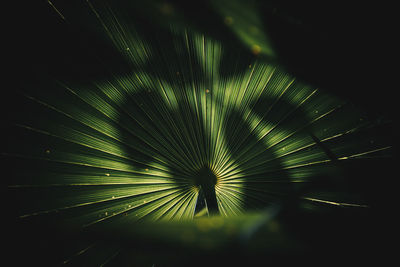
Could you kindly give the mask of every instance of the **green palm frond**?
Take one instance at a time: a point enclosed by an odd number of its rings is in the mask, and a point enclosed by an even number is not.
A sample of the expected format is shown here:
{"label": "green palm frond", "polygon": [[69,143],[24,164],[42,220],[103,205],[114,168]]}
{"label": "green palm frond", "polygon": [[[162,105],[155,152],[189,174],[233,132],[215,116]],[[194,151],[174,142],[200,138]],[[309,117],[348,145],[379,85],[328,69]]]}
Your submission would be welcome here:
{"label": "green palm frond", "polygon": [[[240,221],[249,213],[283,205],[293,200],[310,205],[320,205],[362,208],[368,208],[370,203],[356,195],[330,187],[343,182],[335,176],[340,177],[347,162],[365,159],[390,157],[392,144],[374,134],[376,127],[386,123],[369,120],[352,104],[325,91],[306,84],[256,53],[245,53],[195,30],[170,25],[168,29],[152,29],[151,38],[127,18],[110,8],[100,8],[87,1],[88,13],[96,23],[96,34],[116,50],[127,67],[122,71],[115,71],[112,64],[104,66],[110,75],[97,79],[47,81],[41,85],[47,89],[25,88],[18,94],[31,113],[18,115],[13,128],[18,143],[1,154],[8,160],[18,162],[15,178],[7,185],[16,202],[21,199],[16,216],[20,220],[50,222],[80,229],[94,229],[108,225],[112,230],[136,221],[190,221],[176,225],[189,228],[195,224],[190,220],[205,220],[207,227],[207,219],[195,219],[207,215],[222,215],[220,223],[226,225],[231,216]],[[257,41],[245,31],[246,23],[233,24],[228,14],[221,13],[248,46]],[[266,39],[261,37],[261,51],[268,56],[274,56]],[[110,249],[111,258],[101,260],[106,262],[120,252]],[[250,216],[249,225],[257,225],[259,221]],[[182,239],[195,239],[193,230]],[[89,244],[82,252],[91,251]],[[254,16],[256,27],[260,22]]]}
{"label": "green palm frond", "polygon": [[[93,7],[106,33],[135,70],[129,73],[86,85],[54,84],[54,91],[37,96],[24,96],[57,118],[49,122],[18,124],[22,129],[52,140],[53,146],[29,156],[36,159],[70,165],[73,172],[68,175],[61,173],[51,180],[42,178],[31,182],[10,185],[15,188],[40,186],[50,188],[64,186],[74,191],[78,187],[80,193],[71,194],[66,190],[57,207],[48,208],[44,205],[35,214],[86,206],[92,211],[86,214],[86,224],[96,223],[123,214],[134,220],[143,218],[162,219],[181,219],[193,217],[201,186],[206,187],[196,176],[201,169],[208,168],[215,177],[213,184],[220,214],[227,216],[239,214],[246,210],[262,207],[283,198],[292,191],[292,183],[303,183],[319,171],[319,167],[335,161],[372,156],[391,147],[378,144],[365,144],[362,139],[330,149],[334,159],[321,148],[367,129],[370,125],[348,104],[315,88],[303,84],[274,66],[249,58],[247,71],[241,72],[233,67],[231,77],[220,77],[220,58],[224,52],[223,45],[200,34],[172,29],[169,51],[157,38],[151,48],[132,28],[125,28],[115,15],[102,18]],[[341,123],[331,123],[339,118]],[[238,60],[235,64],[244,64]]]}

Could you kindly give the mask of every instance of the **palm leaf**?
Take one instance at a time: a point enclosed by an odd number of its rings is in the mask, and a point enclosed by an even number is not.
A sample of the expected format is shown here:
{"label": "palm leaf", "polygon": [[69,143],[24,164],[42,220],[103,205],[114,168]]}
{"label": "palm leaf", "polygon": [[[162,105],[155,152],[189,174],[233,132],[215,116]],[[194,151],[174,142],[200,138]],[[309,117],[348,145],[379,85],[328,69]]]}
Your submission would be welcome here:
{"label": "palm leaf", "polygon": [[[7,185],[17,204],[15,209],[18,220],[60,225],[80,229],[127,229],[133,221],[178,221],[175,227],[190,228],[197,224],[192,219],[209,213],[220,215],[225,219],[200,219],[198,230],[216,225],[227,225],[231,216],[233,224],[243,236],[257,228],[260,219],[254,219],[251,212],[279,207],[283,209],[288,201],[310,205],[366,208],[371,205],[365,199],[330,186],[340,184],[343,180],[330,178],[342,175],[346,162],[364,159],[389,157],[393,146],[387,140],[376,135],[374,130],[386,124],[369,120],[350,103],[327,92],[304,83],[262,57],[235,48],[195,30],[171,25],[166,28],[152,28],[151,38],[142,32],[142,28],[119,10],[88,2],[86,7],[89,24],[84,26],[89,33],[95,27],[95,35],[113,48],[125,63],[124,71],[115,71],[112,65],[104,65],[108,74],[100,79],[75,80],[46,78],[40,85],[22,88],[18,96],[29,112],[16,116],[13,131],[18,142],[2,153],[5,159],[24,167],[15,170],[15,178]],[[98,262],[106,263],[121,253],[117,247],[101,247],[109,255]],[[171,230],[160,230],[159,234],[144,230],[149,235],[173,241],[172,236],[162,237]],[[73,25],[76,21],[65,14],[49,1],[62,19]],[[184,241],[198,240],[194,230],[185,230]],[[158,227],[150,224],[143,229],[174,229],[169,222]],[[89,253],[95,245],[90,244],[73,255],[77,256]],[[252,42],[239,26],[247,26],[239,23],[234,30],[243,38]],[[227,237],[204,242],[204,244],[216,244]],[[247,226],[240,226],[241,220],[248,221]],[[230,56],[228,72],[226,60]],[[327,187],[319,187],[327,180]]]}

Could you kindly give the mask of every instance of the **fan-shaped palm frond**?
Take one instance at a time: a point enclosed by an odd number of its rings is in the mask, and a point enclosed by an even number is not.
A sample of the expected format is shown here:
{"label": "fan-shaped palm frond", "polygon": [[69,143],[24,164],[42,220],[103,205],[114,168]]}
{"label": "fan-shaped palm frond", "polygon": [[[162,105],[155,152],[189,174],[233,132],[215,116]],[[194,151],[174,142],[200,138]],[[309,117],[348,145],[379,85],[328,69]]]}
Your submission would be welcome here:
{"label": "fan-shaped palm frond", "polygon": [[[94,80],[75,81],[61,80],[45,85],[50,90],[23,89],[19,95],[31,112],[18,117],[14,128],[19,144],[2,153],[8,159],[17,160],[22,168],[15,170],[18,174],[8,186],[16,198],[25,199],[18,208],[19,220],[53,221],[65,225],[88,229],[97,225],[123,225],[134,221],[190,220],[207,212],[229,217],[282,204],[293,198],[314,204],[365,208],[370,204],[350,193],[334,191],[329,187],[320,188],[313,185],[331,180],[335,173],[340,175],[342,163],[358,159],[385,157],[390,154],[391,144],[377,138],[373,131],[378,124],[366,118],[351,104],[324,91],[305,84],[283,70],[250,53],[246,54],[197,31],[171,26],[167,29],[152,29],[151,38],[128,19],[110,8],[98,8],[88,1],[88,9],[96,19],[100,37],[113,46],[126,64],[126,72],[115,72],[112,65],[108,66],[109,76]],[[111,248],[109,255],[114,256],[119,252]],[[90,244],[80,252],[84,253],[92,248]],[[228,62],[222,62],[222,58],[229,58]]]}

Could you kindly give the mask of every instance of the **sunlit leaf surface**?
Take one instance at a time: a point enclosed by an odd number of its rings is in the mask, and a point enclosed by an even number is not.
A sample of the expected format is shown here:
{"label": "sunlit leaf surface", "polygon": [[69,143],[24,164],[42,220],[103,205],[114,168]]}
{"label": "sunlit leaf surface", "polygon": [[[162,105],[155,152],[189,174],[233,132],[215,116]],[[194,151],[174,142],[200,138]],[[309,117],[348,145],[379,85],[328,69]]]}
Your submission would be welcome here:
{"label": "sunlit leaf surface", "polygon": [[[221,15],[250,49],[248,55],[196,30],[169,25],[146,34],[120,10],[86,1],[86,15],[91,24],[82,26],[90,30],[94,28],[97,36],[112,47],[126,64],[122,72],[103,62],[108,74],[98,79],[84,79],[80,81],[54,79],[45,85],[51,90],[23,88],[18,95],[33,113],[20,115],[13,126],[19,143],[1,154],[5,157],[19,162],[18,174],[8,186],[15,198],[25,200],[18,206],[17,217],[21,220],[41,220],[81,229],[109,225],[113,229],[138,221],[188,221],[214,212],[226,218],[281,205],[294,196],[296,200],[314,205],[368,208],[370,204],[356,195],[335,189],[311,186],[326,178],[341,174],[341,162],[389,156],[392,145],[374,136],[374,128],[379,123],[366,119],[358,109],[348,102],[298,80],[278,67],[256,56],[261,53],[274,55],[265,38],[259,45],[252,37],[260,32],[257,17],[254,18],[253,32],[246,32],[247,24],[229,16],[227,8]],[[196,239],[197,231],[207,231],[216,225],[212,218],[211,223],[198,221],[198,227],[177,238],[189,243]],[[120,249],[110,246],[99,264],[105,264],[119,255]],[[63,23],[75,23],[73,18],[48,1]],[[97,244],[88,244],[63,262],[68,264],[76,256],[90,253]],[[213,239],[199,244],[205,246],[218,244]],[[241,236],[251,232],[249,226],[241,228]],[[225,218],[217,222],[217,228],[230,222]],[[236,231],[235,225],[225,231]],[[168,13],[170,9],[164,6],[163,12]],[[95,56],[102,61],[102,55]]]}

